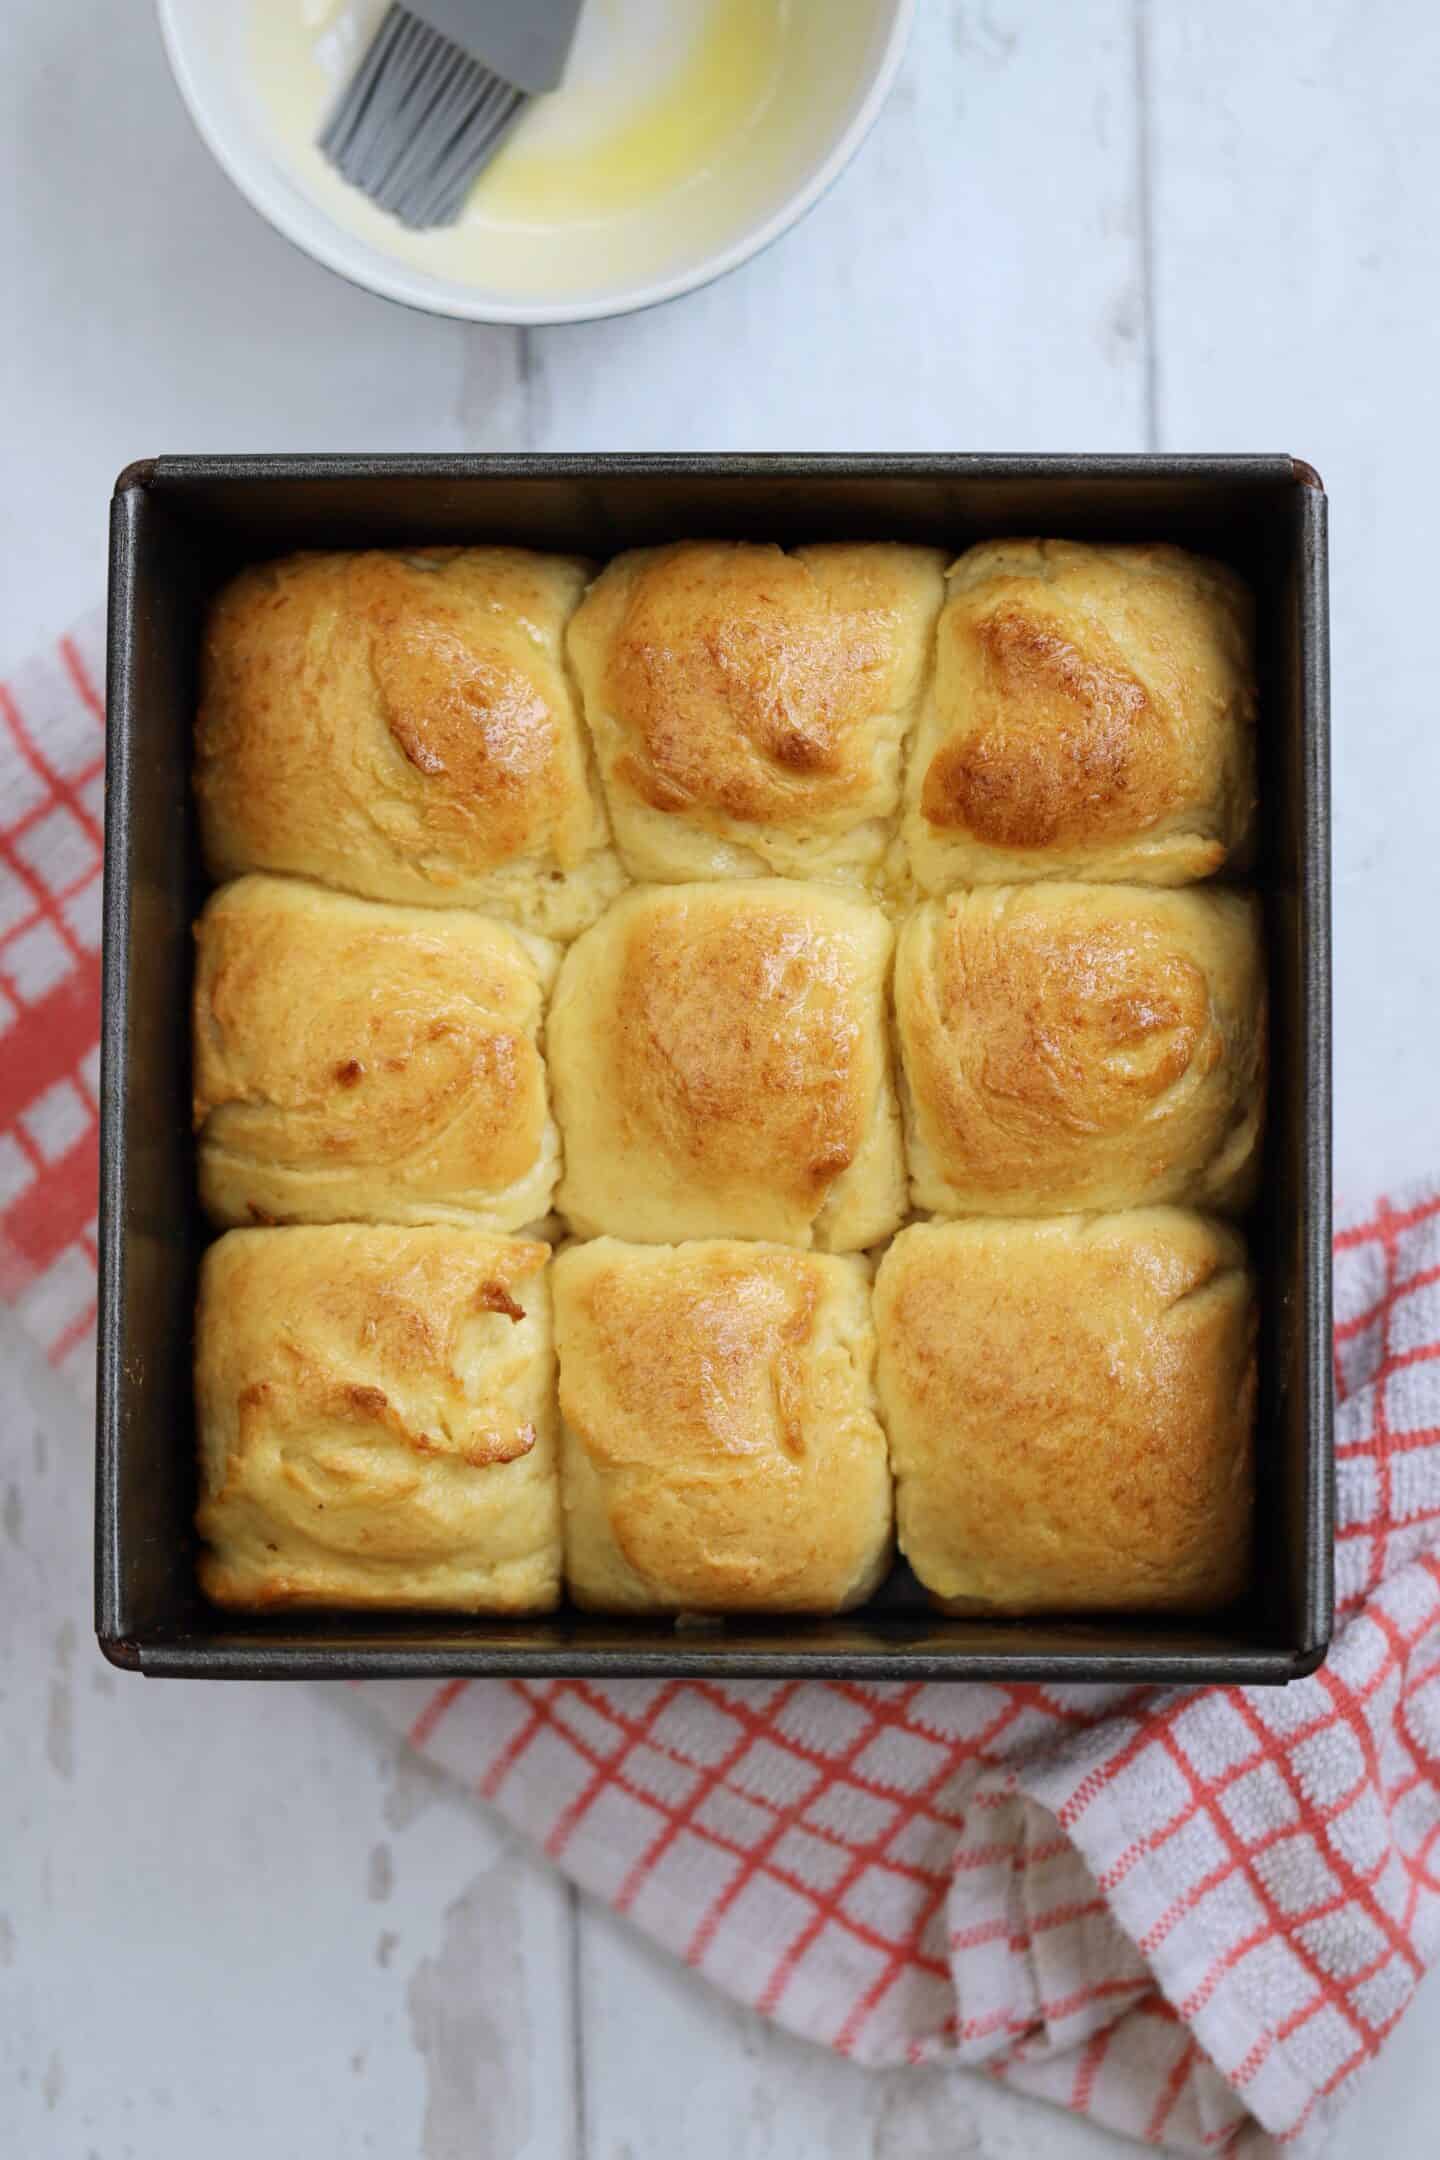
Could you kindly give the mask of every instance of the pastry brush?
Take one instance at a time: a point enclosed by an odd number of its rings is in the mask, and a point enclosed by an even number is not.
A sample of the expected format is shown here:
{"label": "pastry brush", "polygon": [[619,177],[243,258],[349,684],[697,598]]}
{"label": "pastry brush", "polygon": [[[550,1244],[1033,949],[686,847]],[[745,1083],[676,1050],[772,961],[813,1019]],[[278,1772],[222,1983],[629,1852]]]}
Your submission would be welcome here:
{"label": "pastry brush", "polygon": [[320,135],[319,147],[344,177],[412,229],[445,225],[457,220],[470,186],[495,153],[531,98],[559,86],[568,57],[582,0],[409,0],[391,5]]}

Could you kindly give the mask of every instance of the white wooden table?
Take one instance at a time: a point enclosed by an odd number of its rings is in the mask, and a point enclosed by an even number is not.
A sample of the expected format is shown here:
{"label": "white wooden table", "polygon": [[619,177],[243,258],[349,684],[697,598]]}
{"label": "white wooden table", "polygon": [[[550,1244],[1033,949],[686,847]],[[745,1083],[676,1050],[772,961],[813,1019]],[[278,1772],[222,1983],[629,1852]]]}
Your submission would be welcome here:
{"label": "white wooden table", "polygon": [[[0,665],[99,597],[108,483],[126,460],[157,451],[408,448],[1292,449],[1318,464],[1333,493],[1338,1170],[1357,1195],[1439,1160],[1440,727],[1434,710],[1436,429],[1440,19],[1423,0],[976,0],[921,0],[921,27],[890,108],[851,172],[802,228],[725,284],[641,319],[534,334],[467,328],[404,314],[332,280],[264,228],[207,160],[178,107],[143,0],[13,0],[0,14],[6,180],[0,222],[9,323],[0,347]],[[19,2160],[355,2160],[670,2160],[860,2160],[1103,2154],[1119,2142],[976,2082],[930,2073],[869,2077],[732,2009],[570,1893],[478,1813],[375,1736],[353,1691],[140,1683],[110,1672],[90,1643],[86,1419],[0,1319],[0,1699],[0,2149]],[[1339,2139],[1341,2154],[1432,2160],[1440,2140],[1440,1980],[1429,1983]]]}

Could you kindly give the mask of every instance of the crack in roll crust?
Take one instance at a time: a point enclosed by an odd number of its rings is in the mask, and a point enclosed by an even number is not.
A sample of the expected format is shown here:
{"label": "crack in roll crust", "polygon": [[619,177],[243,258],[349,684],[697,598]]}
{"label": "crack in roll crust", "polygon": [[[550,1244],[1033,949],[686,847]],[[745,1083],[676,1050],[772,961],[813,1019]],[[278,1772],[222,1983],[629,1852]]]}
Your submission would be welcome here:
{"label": "crack in roll crust", "polygon": [[558,1173],[558,1138],[550,1116],[539,1038],[544,987],[553,977],[556,955],[543,942],[466,912],[418,910],[352,899],[294,881],[251,875],[214,893],[197,924],[193,1067],[202,1201],[215,1221],[445,1221],[487,1230],[512,1231],[545,1215]]}
{"label": "crack in roll crust", "polygon": [[884,1576],[891,1553],[891,1490],[884,1437],[875,1412],[868,1279],[862,1262],[728,1240],[671,1247],[633,1247],[605,1237],[562,1252],[554,1272],[563,1431],[567,1585],[576,1602],[589,1609],[621,1612],[836,1611],[862,1601]]}
{"label": "crack in roll crust", "polygon": [[1255,807],[1253,611],[1248,592],[1227,568],[1166,545],[1107,547],[1055,541],[1004,541],[976,546],[953,566],[939,624],[934,682],[918,730],[908,783],[905,840],[912,871],[922,890],[936,894],[958,884],[1060,875],[1178,885],[1248,860]]}
{"label": "crack in roll crust", "polygon": [[784,872],[872,882],[879,875],[899,797],[901,752],[929,666],[929,651],[943,592],[940,551],[886,544],[825,544],[787,552],[771,545],[701,542],[627,553],[605,568],[569,627],[569,649],[581,685],[618,843],[633,877],[666,881]]}
{"label": "crack in roll crust", "polygon": [[200,1562],[202,1586],[218,1603],[256,1608],[301,1604],[497,1612],[545,1612],[558,1603],[561,1541],[547,1245],[439,1228],[403,1230],[344,1226],[230,1231],[204,1254],[197,1314],[196,1392],[203,1483],[196,1527],[207,1545]]}
{"label": "crack in roll crust", "polygon": [[1212,1612],[1236,1598],[1248,1578],[1256,1381],[1256,1306],[1242,1239],[1226,1226],[1186,1210],[1161,1208],[1039,1222],[987,1221],[915,1225],[901,1232],[881,1262],[875,1288],[879,1392],[896,1477],[899,1543],[920,1581],[946,1609],[963,1613]]}
{"label": "crack in roll crust", "polygon": [[1016,887],[985,887],[920,906],[900,932],[894,1000],[908,1132],[912,1204],[933,1213],[1038,1214],[1175,1201],[1232,1210],[1251,1202],[1258,1172],[1265,1085],[1265,1000],[1258,906],[1234,893],[1035,883]]}
{"label": "crack in roll crust", "polygon": [[593,918],[622,885],[564,665],[563,629],[583,590],[588,565],[517,549],[440,549],[410,552],[303,555],[247,570],[219,595],[208,626],[196,747],[196,783],[207,862],[216,878],[263,869],[300,874],[373,898],[432,905],[477,905],[550,935],[568,937]]}
{"label": "crack in roll crust", "polygon": [[565,958],[549,1019],[549,1062],[567,1162],[557,1204],[580,1234],[612,1233],[644,1242],[732,1233],[839,1250],[859,1249],[889,1232],[904,1210],[904,1179],[898,1116],[889,1071],[883,1003],[892,932],[877,908],[832,889],[786,881],[638,889],[616,906]]}

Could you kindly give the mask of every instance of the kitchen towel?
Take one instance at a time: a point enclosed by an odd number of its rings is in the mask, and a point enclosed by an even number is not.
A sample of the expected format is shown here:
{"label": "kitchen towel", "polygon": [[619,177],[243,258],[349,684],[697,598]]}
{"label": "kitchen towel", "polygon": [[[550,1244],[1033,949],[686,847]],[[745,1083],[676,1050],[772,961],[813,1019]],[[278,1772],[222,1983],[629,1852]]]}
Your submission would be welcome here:
{"label": "kitchen towel", "polygon": [[[1380,1202],[1339,1229],[1335,1261],[1339,1482],[1337,1639],[1319,1673],[1284,1690],[678,1682],[369,1683],[373,1710],[504,1814],[569,1874],[730,1993],[803,2034],[869,2063],[966,2063],[1151,2142],[1194,2154],[1314,2150],[1440,1947],[1440,1188]],[[78,1385],[89,1388],[93,1361],[101,713],[99,621],[89,621],[0,689],[0,1292]]]}

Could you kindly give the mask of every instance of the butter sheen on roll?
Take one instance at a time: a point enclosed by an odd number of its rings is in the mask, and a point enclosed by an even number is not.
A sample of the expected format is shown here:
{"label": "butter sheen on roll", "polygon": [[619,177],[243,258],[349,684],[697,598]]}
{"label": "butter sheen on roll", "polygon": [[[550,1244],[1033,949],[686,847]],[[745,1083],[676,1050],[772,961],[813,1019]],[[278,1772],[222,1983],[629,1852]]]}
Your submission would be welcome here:
{"label": "butter sheen on roll", "polygon": [[492,1613],[548,1612],[560,1597],[561,1542],[548,1246],[437,1227],[410,1230],[341,1226],[230,1231],[204,1254],[198,1303],[195,1378],[201,1470],[201,1585],[215,1602],[243,1609],[318,1605]]}
{"label": "butter sheen on roll", "polygon": [[913,1205],[936,1214],[1040,1214],[1174,1201],[1229,1210],[1247,1206],[1256,1191],[1265,1089],[1265,990],[1258,907],[1252,897],[1204,888],[1187,891],[1038,882],[1014,887],[984,887],[920,905],[901,928],[894,975]]}
{"label": "butter sheen on roll", "polygon": [[885,1002],[893,933],[879,908],[832,887],[788,881],[758,880],[635,889],[569,949],[562,966],[549,1018],[547,1055],[566,1162],[556,1204],[579,1235],[613,1234],[639,1243],[736,1234],[838,1251],[861,1249],[888,1234],[904,1213],[905,1191],[899,1117],[890,1075]]}
{"label": "butter sheen on roll", "polygon": [[1249,864],[1255,802],[1253,607],[1248,590],[1227,567],[1167,545],[1098,546],[1066,541],[1012,540],[977,545],[954,564],[938,629],[935,672],[910,760],[904,833],[910,868],[921,891],[936,894],[964,884],[1056,877],[1178,885]]}
{"label": "butter sheen on roll", "polygon": [[1122,1611],[1212,1612],[1233,1601],[1248,1581],[1256,1392],[1256,1306],[1243,1240],[1228,1226],[1188,1211],[1166,1207],[1032,1222],[988,1220],[913,1225],[900,1233],[881,1262],[875,1286],[879,1394],[896,1478],[899,1543],[920,1582],[945,1609],[959,1613],[1053,1614]]}
{"label": "butter sheen on roll", "polygon": [[451,1223],[489,1230],[513,1231],[547,1214],[560,1158],[539,1043],[544,990],[554,975],[556,954],[545,942],[467,912],[412,909],[356,900],[291,880],[254,876],[232,882],[212,895],[197,925],[193,1071],[202,1203],[220,1224],[356,1220]]}
{"label": "butter sheen on roll", "polygon": [[888,1569],[892,1542],[891,1484],[883,1434],[875,1413],[869,1284],[863,1262],[732,1240],[634,1248],[604,1237],[563,1251],[554,1267],[556,1335],[560,1366],[567,1587],[582,1608],[618,1613],[833,1612],[870,1596]]}
{"label": "butter sheen on roll", "polygon": [[369,897],[416,904],[474,906],[563,940],[593,919],[622,885],[564,663],[563,629],[583,590],[590,567],[581,561],[506,548],[301,555],[247,569],[221,593],[211,613],[203,650],[195,777],[207,866],[217,880],[249,870],[290,872]]}
{"label": "butter sheen on roll", "polygon": [[604,569],[569,626],[569,642],[620,851],[632,876],[651,882],[785,873],[872,885],[880,878],[899,801],[902,751],[928,678],[945,558],[939,550],[888,544],[824,544],[785,551],[773,545],[697,541],[624,554]]}

